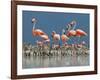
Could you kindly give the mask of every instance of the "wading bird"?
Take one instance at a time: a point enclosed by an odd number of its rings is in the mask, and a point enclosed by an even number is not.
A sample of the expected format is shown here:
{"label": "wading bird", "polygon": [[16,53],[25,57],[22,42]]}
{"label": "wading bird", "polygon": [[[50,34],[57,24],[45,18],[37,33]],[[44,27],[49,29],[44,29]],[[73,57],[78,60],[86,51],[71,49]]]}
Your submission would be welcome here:
{"label": "wading bird", "polygon": [[65,30],[63,28],[62,32],[61,39],[63,43],[63,45],[65,45],[67,40],[69,39],[65,33]]}
{"label": "wading bird", "polygon": [[81,37],[86,36],[87,36],[87,33],[84,31],[80,29],[77,29],[76,32],[76,36],[79,37],[79,41],[78,39],[79,42]]}
{"label": "wading bird", "polygon": [[61,44],[59,43],[60,37],[59,33],[58,35],[54,30],[52,33],[53,42],[54,40],[53,44],[58,43],[56,44]]}
{"label": "wading bird", "polygon": [[49,45],[50,41],[49,37],[47,36],[49,35],[44,34],[46,35],[41,35],[40,37],[42,38],[43,46],[44,44]]}
{"label": "wading bird", "polygon": [[32,34],[34,36],[38,36],[46,34],[40,29],[35,29],[35,26],[37,21],[34,17],[32,20],[33,25]]}

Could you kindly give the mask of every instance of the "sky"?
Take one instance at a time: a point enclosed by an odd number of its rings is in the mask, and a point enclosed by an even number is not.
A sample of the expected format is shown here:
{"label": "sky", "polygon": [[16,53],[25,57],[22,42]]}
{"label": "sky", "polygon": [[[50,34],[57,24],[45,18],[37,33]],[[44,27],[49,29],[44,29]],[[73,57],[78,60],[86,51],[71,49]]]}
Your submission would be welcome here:
{"label": "sky", "polygon": [[[33,45],[36,44],[36,40],[40,40],[40,37],[33,37],[32,34],[32,26],[33,28],[32,18],[36,18],[37,20],[37,22],[35,27],[37,30],[37,28],[42,30],[47,34],[48,34],[49,37],[52,42],[52,40],[51,35],[52,31],[56,31],[56,33],[61,35],[62,33],[62,29],[65,29],[67,24],[71,22],[73,20],[77,21],[76,22],[76,26],[75,29],[81,29],[87,33],[88,35],[83,37],[81,37],[81,39],[78,37],[74,37],[70,38],[67,42],[69,44],[74,44],[79,43],[83,41],[85,41],[88,46],[89,46],[89,35],[90,35],[89,33],[90,23],[89,25],[90,20],[89,19],[90,15],[85,13],[69,13],[65,12],[67,13],[59,12],[48,12],[32,11],[25,11],[27,10],[23,11],[22,16],[23,14],[22,18],[23,16],[22,20],[23,24],[22,22],[23,30],[22,28],[23,32],[22,30],[23,36],[23,42],[25,42],[33,44]],[[62,43],[61,39],[60,41],[59,41],[61,45]]]}

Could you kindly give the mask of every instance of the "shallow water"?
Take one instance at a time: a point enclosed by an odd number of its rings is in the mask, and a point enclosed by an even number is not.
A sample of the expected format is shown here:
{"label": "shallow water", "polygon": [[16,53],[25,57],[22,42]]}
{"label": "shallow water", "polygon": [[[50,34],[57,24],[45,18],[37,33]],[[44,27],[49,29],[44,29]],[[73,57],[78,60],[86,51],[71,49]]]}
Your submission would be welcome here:
{"label": "shallow water", "polygon": [[89,65],[89,55],[76,55],[70,56],[72,55],[58,56],[27,56],[23,55],[22,60],[22,65],[23,69],[34,68],[41,68],[56,67],[61,67],[76,66],[85,66]]}

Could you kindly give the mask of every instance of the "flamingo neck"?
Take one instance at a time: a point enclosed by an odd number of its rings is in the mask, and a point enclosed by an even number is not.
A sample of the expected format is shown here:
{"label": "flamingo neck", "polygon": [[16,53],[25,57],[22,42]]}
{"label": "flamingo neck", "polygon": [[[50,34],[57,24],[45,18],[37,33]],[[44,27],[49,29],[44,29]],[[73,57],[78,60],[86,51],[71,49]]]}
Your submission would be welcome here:
{"label": "flamingo neck", "polygon": [[76,24],[74,25],[72,30],[74,30],[76,28]]}
{"label": "flamingo neck", "polygon": [[65,30],[63,28],[62,33],[63,34],[65,34]]}
{"label": "flamingo neck", "polygon": [[36,22],[34,22],[33,25],[33,29],[35,29]]}
{"label": "flamingo neck", "polygon": [[72,30],[74,30],[76,26],[74,26]]}
{"label": "flamingo neck", "polygon": [[57,33],[55,33],[53,31],[52,36],[53,36]]}

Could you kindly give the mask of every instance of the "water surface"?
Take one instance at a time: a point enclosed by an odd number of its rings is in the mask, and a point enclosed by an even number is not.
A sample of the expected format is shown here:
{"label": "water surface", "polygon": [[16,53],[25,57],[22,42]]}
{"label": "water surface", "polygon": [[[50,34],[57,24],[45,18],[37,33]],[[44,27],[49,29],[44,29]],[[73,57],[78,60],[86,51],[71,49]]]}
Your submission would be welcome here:
{"label": "water surface", "polygon": [[66,67],[71,66],[69,67],[74,66],[88,66],[89,64],[89,55],[76,55],[70,56],[72,55],[58,56],[27,56],[23,55],[22,61],[22,65],[23,69],[34,68],[41,68],[56,67]]}

